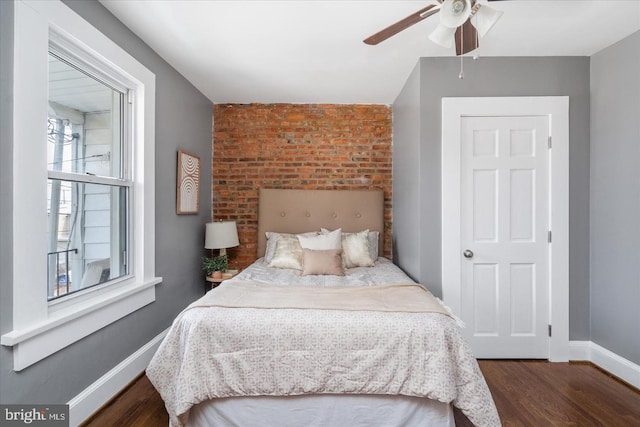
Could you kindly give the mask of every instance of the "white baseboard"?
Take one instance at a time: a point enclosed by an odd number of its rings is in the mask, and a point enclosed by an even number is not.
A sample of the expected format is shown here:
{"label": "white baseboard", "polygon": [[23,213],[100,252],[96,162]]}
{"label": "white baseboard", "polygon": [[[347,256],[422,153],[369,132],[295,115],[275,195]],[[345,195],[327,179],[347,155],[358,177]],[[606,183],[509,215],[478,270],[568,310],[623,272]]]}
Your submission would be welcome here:
{"label": "white baseboard", "polygon": [[570,341],[570,360],[582,360],[589,361],[640,390],[640,366],[590,341]]}
{"label": "white baseboard", "polygon": [[147,366],[169,329],[166,329],[116,366],[68,402],[69,410],[70,426],[77,426],[88,418],[112,398],[141,373],[145,370]]}
{"label": "white baseboard", "polygon": [[574,361],[591,361],[591,341],[569,341],[569,360]]}

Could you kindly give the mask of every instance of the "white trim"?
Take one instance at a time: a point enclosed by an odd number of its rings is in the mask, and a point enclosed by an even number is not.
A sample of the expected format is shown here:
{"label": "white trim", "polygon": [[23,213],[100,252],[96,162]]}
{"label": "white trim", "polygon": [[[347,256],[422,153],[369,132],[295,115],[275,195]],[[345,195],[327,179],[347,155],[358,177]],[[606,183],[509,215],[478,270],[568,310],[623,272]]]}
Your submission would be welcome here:
{"label": "white trim", "polygon": [[70,414],[70,418],[69,425],[78,425],[86,420],[117,394],[141,373],[145,370],[160,344],[170,329],[167,328],[127,358],[96,381],[68,402]]}
{"label": "white trim", "polygon": [[569,360],[576,361],[591,361],[590,357],[591,345],[591,341],[570,341],[569,345],[570,347]]}
{"label": "white trim", "polygon": [[570,360],[582,360],[589,361],[626,382],[632,386],[640,390],[640,366],[602,347],[597,344],[590,341],[570,341]]}
{"label": "white trim", "polygon": [[155,284],[161,282],[158,280],[122,295],[116,300],[106,305],[100,304],[100,307],[88,309],[78,314],[61,319],[55,318],[23,330],[14,330],[2,336],[2,345],[13,346],[14,371],[19,371],[79,340],[144,306],[152,303],[155,299]]}
{"label": "white trim", "polygon": [[[155,285],[163,280],[155,275],[155,75],[133,57],[61,2],[56,1],[19,0],[15,2],[14,31],[14,91],[13,192],[13,278],[12,330],[1,336],[0,344],[13,346],[14,370],[19,371],[155,300]],[[47,300],[46,277],[46,262],[36,262],[46,258],[46,215],[46,191],[47,169],[46,150],[40,149],[46,145],[46,124],[48,100],[48,61],[49,39],[51,32],[61,37],[100,63],[117,72],[130,86],[134,95],[132,132],[134,164],[128,166],[133,172],[132,209],[130,246],[133,265],[131,276],[112,287],[96,287],[74,298],[49,304]]]}
{"label": "white trim", "polygon": [[568,361],[569,354],[569,198],[569,97],[496,97],[474,98],[442,98],[442,283],[443,301],[459,316],[461,308],[461,294],[459,253],[461,253],[460,242],[460,122],[462,116],[495,116],[546,115],[550,116],[550,133],[554,139],[550,162],[551,180],[550,184],[551,196],[550,226],[553,231],[553,241],[550,252],[549,305],[549,320],[553,327],[553,334],[549,341],[549,361]]}
{"label": "white trim", "polygon": [[131,187],[133,182],[126,180],[117,178],[100,176],[61,171],[49,170],[48,173],[48,178],[73,182],[77,182],[125,187]]}
{"label": "white trim", "polygon": [[133,296],[156,284],[160,283],[159,279],[144,284],[133,289],[127,288],[119,292],[106,294],[99,301],[95,301],[78,310],[71,312],[64,312],[64,315],[58,316],[51,316],[45,321],[20,330],[14,330],[2,336],[1,341],[1,345],[13,346],[38,336],[43,333],[72,321],[77,320],[90,313],[107,307],[112,304],[122,299]]}

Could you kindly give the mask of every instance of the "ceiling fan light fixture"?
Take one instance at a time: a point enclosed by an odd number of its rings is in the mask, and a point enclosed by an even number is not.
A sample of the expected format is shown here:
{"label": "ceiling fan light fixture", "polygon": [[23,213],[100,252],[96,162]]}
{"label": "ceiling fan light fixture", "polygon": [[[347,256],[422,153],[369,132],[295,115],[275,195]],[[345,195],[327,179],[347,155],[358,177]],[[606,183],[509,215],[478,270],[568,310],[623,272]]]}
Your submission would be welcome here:
{"label": "ceiling fan light fixture", "polygon": [[451,28],[456,28],[463,24],[470,16],[472,11],[471,8],[471,4],[470,0],[444,0],[440,7],[440,23],[445,26]]}
{"label": "ceiling fan light fixture", "polygon": [[484,37],[500,18],[503,14],[503,11],[499,11],[484,5],[482,5],[475,13],[472,23],[477,30],[480,37]]}
{"label": "ceiling fan light fixture", "polygon": [[433,32],[429,35],[429,39],[435,43],[443,47],[448,48],[452,48],[455,37],[456,27],[452,28],[441,24],[439,24]]}

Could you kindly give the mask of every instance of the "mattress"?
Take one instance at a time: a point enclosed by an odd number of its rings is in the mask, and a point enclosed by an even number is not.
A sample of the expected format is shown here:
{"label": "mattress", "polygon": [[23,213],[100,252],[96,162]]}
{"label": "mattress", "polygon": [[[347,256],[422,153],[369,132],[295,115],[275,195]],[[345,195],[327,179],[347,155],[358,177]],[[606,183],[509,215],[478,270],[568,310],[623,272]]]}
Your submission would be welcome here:
{"label": "mattress", "polygon": [[[386,311],[369,308],[344,309],[309,307],[282,308],[210,306],[217,296],[215,289],[178,316],[147,369],[147,375],[165,401],[172,425],[254,425],[255,420],[262,420],[261,425],[286,425],[286,419],[292,419],[293,425],[335,425],[334,420],[354,416],[366,425],[417,425],[426,417],[445,425],[451,424],[450,403],[460,408],[474,424],[481,426],[500,425],[494,403],[476,362],[461,336],[456,319],[441,312]],[[345,276],[301,275],[299,270],[269,268],[261,258],[233,279],[223,282],[221,289],[251,282],[257,287],[272,286],[298,293],[317,288],[326,288],[332,292],[350,288],[394,288],[413,281],[387,259],[379,257],[374,267],[347,268]]]}

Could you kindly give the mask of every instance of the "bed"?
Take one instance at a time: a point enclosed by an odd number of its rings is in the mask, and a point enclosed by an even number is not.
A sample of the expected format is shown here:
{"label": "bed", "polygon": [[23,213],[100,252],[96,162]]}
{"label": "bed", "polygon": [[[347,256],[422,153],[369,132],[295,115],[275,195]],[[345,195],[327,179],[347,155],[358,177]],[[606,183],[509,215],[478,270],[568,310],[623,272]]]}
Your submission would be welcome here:
{"label": "bed", "polygon": [[276,190],[261,189],[259,202],[257,260],[249,267],[193,303],[178,316],[145,372],[164,400],[172,426],[455,426],[452,405],[457,406],[477,426],[500,426],[494,402],[476,362],[460,334],[458,320],[423,287],[412,280],[384,256],[384,198],[380,191]]}

